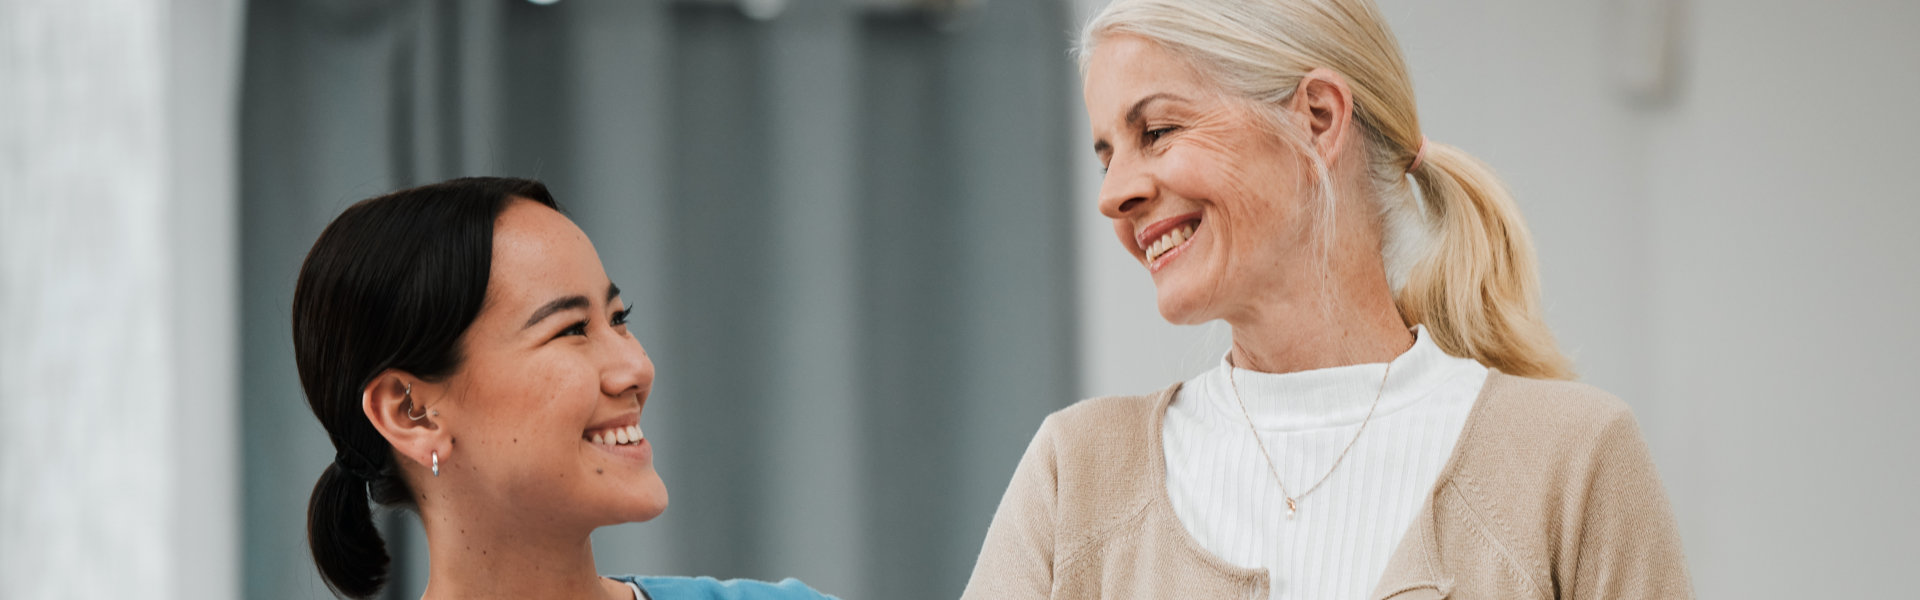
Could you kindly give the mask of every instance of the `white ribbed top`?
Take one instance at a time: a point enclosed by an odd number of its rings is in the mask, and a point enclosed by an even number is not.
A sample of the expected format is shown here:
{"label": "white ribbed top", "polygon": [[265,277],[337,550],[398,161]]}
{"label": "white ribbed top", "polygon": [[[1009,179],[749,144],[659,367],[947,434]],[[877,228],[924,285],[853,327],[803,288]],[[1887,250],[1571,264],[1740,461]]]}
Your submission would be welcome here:
{"label": "white ribbed top", "polygon": [[1363,599],[1383,574],[1390,557],[1441,471],[1487,378],[1488,369],[1474,361],[1445,355],[1418,326],[1415,345],[1396,359],[1370,424],[1335,472],[1311,495],[1297,498],[1298,513],[1289,521],[1284,496],[1274,482],[1227,380],[1230,368],[1250,414],[1288,490],[1297,496],[1325,474],[1358,429],[1380,388],[1385,362],[1280,374],[1234,369],[1225,362],[1185,383],[1168,409],[1163,430],[1171,505],[1182,523],[1202,547],[1232,564],[1269,570],[1272,599]]}

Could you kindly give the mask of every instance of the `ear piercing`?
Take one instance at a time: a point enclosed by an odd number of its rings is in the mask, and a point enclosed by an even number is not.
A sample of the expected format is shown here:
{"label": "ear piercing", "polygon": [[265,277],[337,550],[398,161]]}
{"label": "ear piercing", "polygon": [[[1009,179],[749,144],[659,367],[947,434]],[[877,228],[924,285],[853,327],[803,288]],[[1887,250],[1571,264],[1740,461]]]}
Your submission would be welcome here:
{"label": "ear piercing", "polygon": [[424,409],[421,414],[417,416],[412,413],[413,401],[411,397],[411,386],[409,382],[405,387],[404,391],[406,398],[404,402],[406,407],[406,413],[409,419],[413,421],[419,421],[429,416]]}
{"label": "ear piercing", "polygon": [[429,416],[438,416],[439,412],[435,410],[422,409],[423,412],[419,415],[412,414],[413,401],[411,397],[411,388],[410,384],[406,384],[405,392],[406,398],[403,404],[407,407],[405,412],[411,421],[419,421]]}
{"label": "ear piercing", "polygon": [[[430,415],[435,416],[439,414],[437,410],[430,410],[422,409],[421,414],[415,416],[412,412],[413,402],[411,395],[411,383],[406,383],[404,390],[404,394],[407,398],[404,402],[405,412],[409,419],[416,422],[426,418]],[[440,473],[438,455],[437,450],[431,452],[431,467],[433,476],[437,477]]]}

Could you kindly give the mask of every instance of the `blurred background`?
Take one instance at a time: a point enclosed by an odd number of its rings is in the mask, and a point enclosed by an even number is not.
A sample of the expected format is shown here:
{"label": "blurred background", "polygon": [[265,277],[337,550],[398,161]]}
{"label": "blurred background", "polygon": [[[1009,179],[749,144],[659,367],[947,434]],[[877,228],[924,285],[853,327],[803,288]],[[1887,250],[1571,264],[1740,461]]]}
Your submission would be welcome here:
{"label": "blurred background", "polygon": [[[474,173],[542,178],[595,243],[637,312],[633,327],[660,370],[647,421],[674,504],[659,520],[601,530],[594,543],[603,571],[800,579],[845,599],[957,597],[1015,462],[1044,415],[1083,397],[1154,390],[1207,368],[1227,345],[1224,326],[1172,327],[1159,320],[1148,277],[1120,250],[1092,202],[1097,183],[1068,47],[1100,0],[0,0],[0,406],[0,598],[326,598],[303,541],[306,497],[333,452],[303,401],[291,359],[289,308],[297,266],[322,226],[352,202],[396,188]],[[1379,0],[1412,67],[1425,133],[1489,161],[1513,188],[1538,244],[1550,321],[1585,379],[1634,405],[1675,506],[1700,597],[1897,596],[1919,532],[1920,396],[1908,381],[1920,336],[1920,197],[1909,174],[1920,164],[1920,4],[1903,0]],[[390,598],[418,597],[426,558],[410,514],[381,516],[397,568]]]}

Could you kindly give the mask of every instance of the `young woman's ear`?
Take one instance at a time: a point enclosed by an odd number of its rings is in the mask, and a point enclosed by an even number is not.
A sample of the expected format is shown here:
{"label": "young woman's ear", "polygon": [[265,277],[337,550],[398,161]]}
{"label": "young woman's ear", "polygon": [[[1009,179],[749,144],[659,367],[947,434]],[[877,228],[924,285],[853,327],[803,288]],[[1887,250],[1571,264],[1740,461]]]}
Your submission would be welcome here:
{"label": "young woman's ear", "polygon": [[417,468],[432,471],[436,462],[447,460],[450,449],[445,429],[439,425],[439,411],[432,406],[433,400],[421,397],[431,395],[418,379],[407,373],[390,369],[375,377],[363,391],[363,410],[373,425],[396,451],[398,456],[411,461],[413,465],[401,464],[403,468]]}

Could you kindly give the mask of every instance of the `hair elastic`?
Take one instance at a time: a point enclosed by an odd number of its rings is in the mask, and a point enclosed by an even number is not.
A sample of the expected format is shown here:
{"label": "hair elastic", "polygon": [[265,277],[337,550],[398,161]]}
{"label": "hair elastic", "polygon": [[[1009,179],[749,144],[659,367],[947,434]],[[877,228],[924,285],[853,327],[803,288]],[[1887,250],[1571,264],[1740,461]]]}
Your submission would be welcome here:
{"label": "hair elastic", "polygon": [[1405,172],[1410,174],[1421,165],[1428,145],[1428,140],[1423,134],[1420,145],[1416,151],[1413,159]]}
{"label": "hair elastic", "polygon": [[351,450],[343,448],[337,451],[333,462],[336,468],[344,473],[362,481],[371,482],[379,476],[379,469],[374,467],[371,462],[366,460]]}

